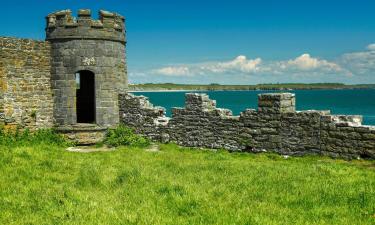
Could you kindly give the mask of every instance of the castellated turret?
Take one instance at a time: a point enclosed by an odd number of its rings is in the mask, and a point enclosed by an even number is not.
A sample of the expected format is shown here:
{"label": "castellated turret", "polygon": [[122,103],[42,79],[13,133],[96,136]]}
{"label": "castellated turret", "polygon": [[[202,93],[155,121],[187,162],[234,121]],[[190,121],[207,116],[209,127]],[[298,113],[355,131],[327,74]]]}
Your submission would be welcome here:
{"label": "castellated turret", "polygon": [[99,13],[99,20],[92,19],[90,10],[85,9],[78,12],[78,18],[73,17],[71,10],[64,10],[49,14],[46,18],[47,22],[46,31],[46,40],[51,43],[51,82],[54,98],[54,117],[58,125],[72,125],[84,123],[89,123],[98,125],[102,127],[109,127],[119,123],[119,116],[118,95],[126,91],[127,87],[127,72],[125,50],[126,45],[125,24],[125,18],[118,14],[101,10]]}

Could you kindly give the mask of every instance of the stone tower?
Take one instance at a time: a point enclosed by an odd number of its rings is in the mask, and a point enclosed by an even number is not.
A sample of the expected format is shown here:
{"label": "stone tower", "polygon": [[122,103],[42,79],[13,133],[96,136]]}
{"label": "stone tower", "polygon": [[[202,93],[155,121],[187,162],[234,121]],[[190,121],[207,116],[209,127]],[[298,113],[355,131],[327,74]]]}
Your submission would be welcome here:
{"label": "stone tower", "polygon": [[125,32],[125,20],[123,16],[105,11],[99,11],[99,20],[92,19],[90,10],[79,10],[78,14],[78,18],[73,17],[70,10],[65,10],[49,14],[46,18],[47,22],[46,33],[46,40],[51,43],[51,83],[53,92],[54,106],[54,117],[55,121],[58,126],[73,126],[81,124],[94,124],[100,127],[104,128],[113,126],[119,123],[119,114],[118,95],[127,89],[127,70],[125,56],[126,39]]}

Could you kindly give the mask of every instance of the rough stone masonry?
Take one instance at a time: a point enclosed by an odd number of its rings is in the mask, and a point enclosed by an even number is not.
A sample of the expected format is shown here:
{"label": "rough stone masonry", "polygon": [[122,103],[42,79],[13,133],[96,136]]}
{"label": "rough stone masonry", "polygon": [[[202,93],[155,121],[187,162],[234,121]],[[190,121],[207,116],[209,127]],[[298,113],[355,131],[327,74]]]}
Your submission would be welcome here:
{"label": "rough stone masonry", "polygon": [[145,96],[135,96],[127,92],[126,41],[125,18],[118,14],[100,10],[98,20],[92,19],[90,10],[78,10],[78,18],[73,17],[70,9],[49,14],[46,18],[46,41],[0,37],[0,126],[4,129],[34,129],[54,127],[69,138],[81,144],[91,144],[102,141],[107,129],[122,123],[134,128],[137,132],[154,140],[164,142],[175,142],[184,146],[215,148],[223,148],[233,151],[260,152],[271,151],[289,155],[316,154],[347,158],[375,158],[375,126],[361,126],[362,116],[330,115],[330,111],[303,111],[299,112],[295,110],[295,96],[289,93],[265,94],[259,96],[258,109],[247,109],[238,116],[233,116],[230,110],[216,108],[216,102],[204,94],[187,94],[185,108],[172,108],[172,118],[166,117],[164,108],[154,107]]}
{"label": "rough stone masonry", "polygon": [[125,18],[118,14],[100,10],[98,20],[92,19],[90,10],[84,9],[78,11],[78,18],[73,17],[71,10],[63,10],[49,14],[46,18],[46,41],[0,37],[0,125],[4,125],[6,129],[31,129],[56,127],[58,131],[64,133],[70,138],[82,144],[94,143],[103,138],[107,128],[119,125],[119,116],[118,95],[125,92],[127,88],[127,75],[125,51],[126,44],[125,25]]}
{"label": "rough stone masonry", "polygon": [[137,132],[157,141],[166,142],[174,142],[180,145],[193,147],[222,148],[232,151],[259,152],[275,152],[286,155],[293,155],[316,154],[350,159],[355,158],[375,158],[375,126],[367,126],[361,125],[362,117],[350,115],[330,115],[330,111],[318,111],[314,110],[302,111],[295,111],[295,95],[290,93],[283,93],[261,94],[258,99],[258,110],[252,109],[247,109],[238,116],[233,116],[230,110],[217,108],[214,100],[209,99],[207,94],[186,93],[185,108],[172,108],[172,118],[165,117],[165,108],[152,106],[147,97],[128,94],[121,94],[119,100],[121,121],[125,124],[134,128]]}

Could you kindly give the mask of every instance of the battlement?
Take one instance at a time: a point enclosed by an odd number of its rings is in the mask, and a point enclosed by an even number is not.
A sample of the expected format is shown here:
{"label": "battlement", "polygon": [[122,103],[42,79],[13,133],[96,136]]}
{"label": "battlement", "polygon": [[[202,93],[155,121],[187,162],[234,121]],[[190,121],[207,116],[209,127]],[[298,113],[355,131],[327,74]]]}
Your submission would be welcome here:
{"label": "battlement", "polygon": [[258,97],[258,110],[259,112],[268,113],[283,113],[294,112],[296,111],[295,106],[295,94],[289,93],[270,93],[266,94],[259,94]]}
{"label": "battlement", "polygon": [[119,42],[126,43],[125,32],[125,18],[119,14],[101,10],[99,12],[99,20],[91,19],[91,10],[87,9],[82,9],[78,11],[78,18],[74,17],[71,10],[63,10],[49,14],[46,18],[46,40],[51,41],[58,39],[98,39],[118,41]]}
{"label": "battlement", "polygon": [[361,124],[363,117],[356,115],[331,115],[329,110],[323,111],[312,110],[304,111],[295,111],[295,93],[266,93],[258,95],[258,110],[252,109],[247,109],[238,116],[232,116],[231,110],[216,108],[216,101],[210,99],[207,94],[189,93],[185,95],[185,108],[172,108],[172,118],[164,117],[164,111],[152,106],[147,98],[126,93],[119,96],[121,122],[133,128],[137,132],[153,140],[164,142],[173,142],[183,146],[225,149],[233,151],[260,152],[275,152],[285,155],[319,154],[350,159],[357,158],[375,159],[375,126],[365,126]]}
{"label": "battlement", "polygon": [[211,110],[216,108],[216,101],[214,100],[209,99],[209,97],[207,94],[187,93],[185,96],[185,104],[187,109],[192,110]]}

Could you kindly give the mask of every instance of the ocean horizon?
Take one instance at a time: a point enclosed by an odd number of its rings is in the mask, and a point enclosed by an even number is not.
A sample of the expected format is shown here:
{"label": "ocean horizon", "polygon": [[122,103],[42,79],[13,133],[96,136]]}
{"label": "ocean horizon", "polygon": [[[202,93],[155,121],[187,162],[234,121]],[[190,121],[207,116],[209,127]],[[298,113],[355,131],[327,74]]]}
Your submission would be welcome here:
{"label": "ocean horizon", "polygon": [[243,111],[247,109],[257,109],[257,100],[258,94],[274,92],[288,92],[296,94],[296,109],[300,111],[303,110],[330,110],[331,114],[344,115],[363,115],[363,125],[375,125],[375,89],[364,89],[350,90],[343,89],[345,90],[292,90],[284,91],[257,90],[225,91],[147,91],[143,91],[131,92],[136,95],[143,95],[149,98],[152,104],[156,106],[161,106],[166,108],[166,115],[171,117],[171,107],[184,107],[184,97],[186,93],[196,92],[199,93],[205,93],[209,95],[211,99],[216,100],[218,108],[224,108],[232,110],[233,115],[238,115]]}

